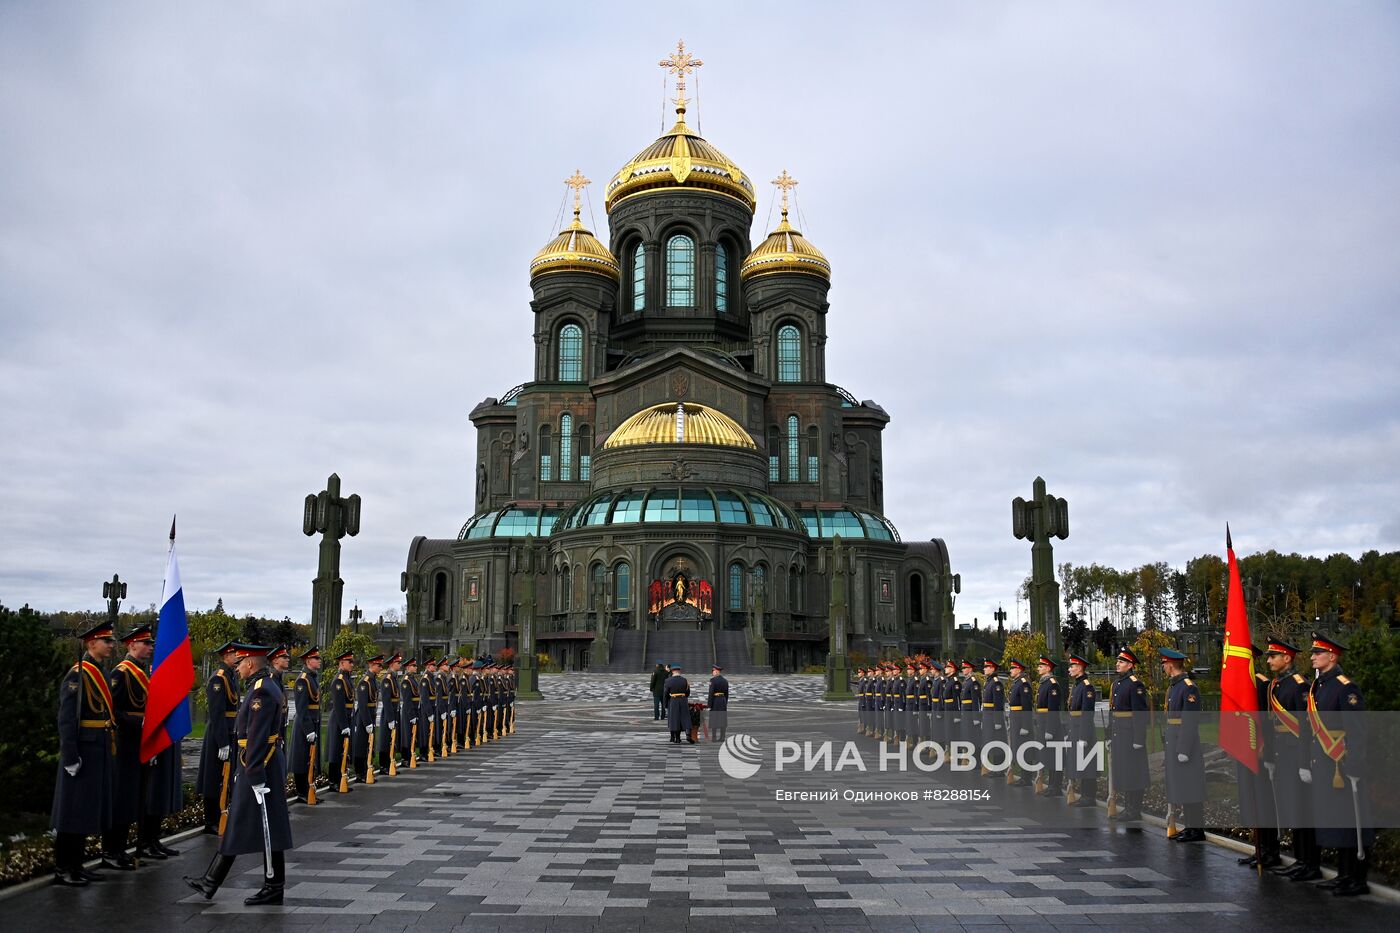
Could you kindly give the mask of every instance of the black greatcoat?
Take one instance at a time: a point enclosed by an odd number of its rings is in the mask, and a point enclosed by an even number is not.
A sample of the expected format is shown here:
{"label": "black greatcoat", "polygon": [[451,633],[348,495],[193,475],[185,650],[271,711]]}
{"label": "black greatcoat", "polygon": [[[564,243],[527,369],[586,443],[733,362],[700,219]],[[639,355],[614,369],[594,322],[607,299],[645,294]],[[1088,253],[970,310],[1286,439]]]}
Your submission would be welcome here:
{"label": "black greatcoat", "polygon": [[[69,670],[61,684],[58,709],[59,757],[50,827],[59,832],[86,835],[102,833],[112,825],[112,786],[114,763],[112,714],[105,695],[107,683],[99,668],[85,655],[84,660],[92,674],[84,674],[76,664]],[[70,776],[63,766],[82,760],[77,776]]]}
{"label": "black greatcoat", "polygon": [[982,737],[983,747],[995,741],[1004,741],[1004,723],[1005,689],[1000,679],[994,675],[986,678],[982,691],[981,713]]}
{"label": "black greatcoat", "polygon": [[421,702],[421,686],[418,672],[406,672],[400,684],[401,689],[399,739],[400,754],[403,758],[412,760],[412,745],[416,742],[421,752],[426,749],[426,738],[421,729],[421,724],[415,731],[415,724],[419,723]]}
{"label": "black greatcoat", "polygon": [[112,818],[114,826],[127,825],[137,822],[141,779],[140,744],[149,683],[146,672],[133,661],[128,659],[122,661],[113,671],[108,680],[113,699],[116,727],[116,755],[114,761]]}
{"label": "black greatcoat", "polygon": [[219,749],[232,745],[231,729],[239,704],[239,694],[236,675],[231,668],[221,664],[210,677],[206,685],[207,721],[196,784],[196,793],[206,798],[219,798],[222,788],[223,763],[218,757]]}
{"label": "black greatcoat", "polygon": [[[290,768],[293,773],[305,775],[310,770],[312,745],[320,741],[321,726],[320,689],[315,677],[311,672],[304,670],[298,674],[294,687],[294,695],[296,711],[290,744]],[[310,734],[316,734],[315,743],[309,743],[306,737]]]}
{"label": "black greatcoat", "polygon": [[1111,716],[1109,721],[1110,751],[1110,763],[1114,792],[1147,790],[1150,783],[1146,745],[1149,706],[1145,684],[1136,674],[1120,675],[1113,685],[1110,701]]}
{"label": "black greatcoat", "polygon": [[[1311,687],[1310,721],[1316,716],[1311,735],[1311,799],[1316,827],[1316,842],[1321,847],[1355,848],[1357,843],[1356,817],[1350,781],[1354,775],[1358,780],[1356,807],[1359,808],[1363,845],[1371,846],[1375,839],[1375,830],[1371,828],[1365,763],[1367,755],[1365,708],[1358,685],[1344,674],[1339,666],[1334,666],[1330,671],[1319,673]],[[1331,735],[1343,734],[1344,746],[1339,762],[1329,756],[1323,746],[1323,728]]]}
{"label": "black greatcoat", "polygon": [[[1165,733],[1165,787],[1168,804],[1188,804],[1203,803],[1205,799],[1205,775],[1199,733],[1201,706],[1199,690],[1187,674],[1182,673],[1172,677],[1166,704],[1167,721]],[[1178,755],[1187,755],[1187,762],[1178,761]]]}
{"label": "black greatcoat", "polygon": [[672,732],[688,732],[690,725],[690,717],[688,703],[690,689],[687,679],[679,674],[674,674],[665,681],[664,690],[667,707],[668,730]]}
{"label": "black greatcoat", "polygon": [[[1097,778],[1098,772],[1090,763],[1086,753],[1097,739],[1095,719],[1096,690],[1086,673],[1075,680],[1068,706],[1068,725],[1066,737],[1072,744],[1065,758],[1066,774],[1075,779]],[[1084,767],[1078,767],[1081,755],[1085,755]]]}
{"label": "black greatcoat", "polygon": [[405,743],[398,737],[398,730],[402,728],[400,724],[401,716],[401,688],[400,675],[387,670],[380,678],[380,700],[382,707],[382,714],[376,746],[380,757],[386,764],[392,757],[391,742],[394,748],[403,748]]}
{"label": "black greatcoat", "polygon": [[1306,827],[1311,811],[1310,788],[1301,781],[1298,771],[1309,767],[1310,760],[1311,728],[1307,712],[1309,681],[1297,672],[1287,671],[1271,682],[1268,710],[1270,727],[1266,730],[1271,741],[1265,745],[1274,766],[1274,780],[1278,803],[1279,819],[1282,827]]}
{"label": "black greatcoat", "polygon": [[232,790],[227,827],[217,850],[224,855],[263,853],[264,845],[261,809],[255,798],[253,787],[260,784],[266,785],[270,792],[264,797],[272,852],[284,851],[293,847],[287,801],[284,789],[287,774],[285,757],[280,742],[284,727],[284,696],[277,678],[264,669],[249,679],[249,687],[238,711],[234,729],[237,742],[237,776]]}

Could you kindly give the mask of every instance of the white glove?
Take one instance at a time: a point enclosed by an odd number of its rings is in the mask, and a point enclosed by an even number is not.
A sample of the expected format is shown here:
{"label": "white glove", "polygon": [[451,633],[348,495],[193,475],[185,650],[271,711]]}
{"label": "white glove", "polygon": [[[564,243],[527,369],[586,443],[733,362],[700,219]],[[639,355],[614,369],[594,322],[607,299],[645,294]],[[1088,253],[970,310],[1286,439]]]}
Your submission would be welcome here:
{"label": "white glove", "polygon": [[1131,747],[1135,750],[1142,750],[1145,746],[1141,744],[1134,743]]}
{"label": "white glove", "polygon": [[316,732],[306,734],[306,739],[309,745],[314,745],[317,738]]}
{"label": "white glove", "polygon": [[1185,763],[1189,761],[1189,757],[1185,754],[1179,752],[1176,757],[1179,763]]}
{"label": "white glove", "polygon": [[1044,737],[1046,741],[1053,741],[1054,739],[1053,733],[1044,733]]}
{"label": "white glove", "polygon": [[220,761],[228,761],[230,756],[229,748],[226,746],[222,746],[218,749],[217,756]]}
{"label": "white glove", "polygon": [[1019,735],[1023,736],[1030,735],[1029,730],[1025,729],[1020,729],[1018,733]]}
{"label": "white glove", "polygon": [[1000,731],[1003,727],[1001,723],[994,723],[994,731]]}
{"label": "white glove", "polygon": [[81,757],[73,765],[64,765],[64,770],[72,777],[76,777],[81,769],[82,763]]}
{"label": "white glove", "polygon": [[375,730],[375,726],[373,724],[369,724],[365,726],[365,730],[368,734],[372,734]]}
{"label": "white glove", "polygon": [[351,731],[349,727],[346,727],[341,730],[341,736],[349,736]]}
{"label": "white glove", "polygon": [[1311,770],[1304,768],[1300,768],[1298,772],[1300,780],[1305,784],[1311,784],[1312,780]]}
{"label": "white glove", "polygon": [[397,727],[397,722],[389,722],[389,728],[391,732],[395,732]]}
{"label": "white glove", "polygon": [[428,716],[429,721],[431,722],[435,722],[436,718],[435,714]]}

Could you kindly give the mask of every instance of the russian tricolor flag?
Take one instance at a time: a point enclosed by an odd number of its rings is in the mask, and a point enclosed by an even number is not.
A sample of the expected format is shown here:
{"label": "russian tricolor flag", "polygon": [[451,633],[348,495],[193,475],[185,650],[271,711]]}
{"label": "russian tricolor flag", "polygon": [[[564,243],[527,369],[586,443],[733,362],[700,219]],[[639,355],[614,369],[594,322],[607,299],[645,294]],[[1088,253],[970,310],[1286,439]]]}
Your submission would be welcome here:
{"label": "russian tricolor flag", "polygon": [[143,762],[148,762],[164,749],[179,742],[193,730],[189,695],[196,681],[185,607],[174,543],[175,525],[172,519],[169,551],[157,628],[155,649],[148,697],[143,724],[140,757]]}

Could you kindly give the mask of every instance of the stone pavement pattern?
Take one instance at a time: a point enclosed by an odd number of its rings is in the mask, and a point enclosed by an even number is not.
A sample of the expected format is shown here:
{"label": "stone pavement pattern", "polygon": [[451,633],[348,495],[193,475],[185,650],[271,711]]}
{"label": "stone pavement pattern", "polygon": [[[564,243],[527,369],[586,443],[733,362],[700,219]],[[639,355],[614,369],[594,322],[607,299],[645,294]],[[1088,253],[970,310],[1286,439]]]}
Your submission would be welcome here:
{"label": "stone pavement pattern", "polygon": [[[549,702],[523,705],[518,734],[322,804],[293,808],[297,849],[289,854],[287,900],[282,907],[246,909],[241,900],[259,885],[260,860],[243,856],[219,896],[208,903],[180,884],[178,875],[201,871],[214,847],[210,836],[182,842],[182,857],[81,891],[49,887],[3,902],[7,928],[110,929],[114,918],[181,933],[223,929],[426,930],[711,930],[749,928],[836,930],[1080,929],[1097,926],[1142,928],[1186,924],[1197,930],[1257,928],[1322,919],[1328,909],[1349,930],[1390,928],[1400,909],[1372,898],[1340,904],[1325,893],[1237,868],[1234,854],[1211,847],[1169,845],[1158,833],[1011,825],[987,808],[966,804],[938,811],[938,825],[915,832],[883,820],[858,833],[826,829],[822,807],[758,806],[738,797],[725,806],[695,789],[714,747],[669,746],[646,706],[600,708]],[[754,704],[731,717],[788,721],[794,715],[850,717],[849,709]]]}

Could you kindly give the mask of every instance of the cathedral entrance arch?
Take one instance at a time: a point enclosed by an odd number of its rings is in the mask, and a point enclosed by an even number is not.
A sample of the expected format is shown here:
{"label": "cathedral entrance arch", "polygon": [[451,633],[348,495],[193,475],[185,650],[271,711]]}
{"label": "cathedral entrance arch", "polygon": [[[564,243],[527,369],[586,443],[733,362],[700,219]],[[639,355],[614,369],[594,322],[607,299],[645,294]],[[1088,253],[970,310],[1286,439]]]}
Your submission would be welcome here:
{"label": "cathedral entrance arch", "polygon": [[713,615],[714,587],[708,561],[689,548],[674,548],[666,550],[653,564],[653,571],[648,587],[648,614],[653,623],[662,628],[694,628],[710,621]]}

